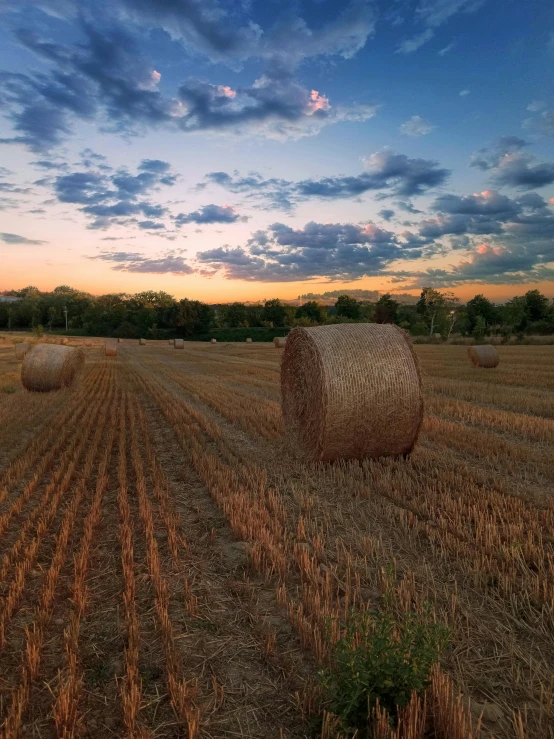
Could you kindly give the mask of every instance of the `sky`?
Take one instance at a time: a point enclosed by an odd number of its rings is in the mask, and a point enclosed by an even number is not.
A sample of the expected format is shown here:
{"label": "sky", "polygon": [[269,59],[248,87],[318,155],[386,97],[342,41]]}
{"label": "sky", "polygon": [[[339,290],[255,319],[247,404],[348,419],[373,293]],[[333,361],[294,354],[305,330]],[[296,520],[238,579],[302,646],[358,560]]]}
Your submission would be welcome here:
{"label": "sky", "polygon": [[464,301],[479,292],[500,302],[534,287],[554,298],[554,4],[544,0],[207,0],[0,0],[0,291],[34,285],[45,291],[63,283],[95,294],[157,290],[208,302],[251,301],[351,288],[416,294],[426,285],[454,293]]}

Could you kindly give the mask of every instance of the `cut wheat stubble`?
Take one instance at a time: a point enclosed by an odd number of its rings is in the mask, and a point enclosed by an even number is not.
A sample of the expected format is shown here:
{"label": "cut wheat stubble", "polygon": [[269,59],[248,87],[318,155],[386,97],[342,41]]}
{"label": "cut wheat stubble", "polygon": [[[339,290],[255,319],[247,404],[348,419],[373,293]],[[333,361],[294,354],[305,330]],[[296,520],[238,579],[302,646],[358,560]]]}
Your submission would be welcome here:
{"label": "cut wheat stubble", "polygon": [[418,362],[407,334],[392,324],[355,324],[293,329],[287,340],[281,366],[282,409],[285,425],[307,458],[314,461],[326,461],[408,455],[415,446],[423,419],[423,397]]}

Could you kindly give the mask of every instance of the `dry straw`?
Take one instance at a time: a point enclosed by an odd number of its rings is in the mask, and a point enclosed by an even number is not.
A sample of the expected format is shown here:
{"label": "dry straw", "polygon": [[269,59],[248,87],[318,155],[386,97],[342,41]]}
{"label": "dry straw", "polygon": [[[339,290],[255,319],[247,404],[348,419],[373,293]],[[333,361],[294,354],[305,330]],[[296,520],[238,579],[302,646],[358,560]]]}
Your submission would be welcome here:
{"label": "dry straw", "polygon": [[286,337],[275,337],[273,341],[274,341],[274,346],[277,348],[284,348],[286,345]]}
{"label": "dry straw", "polygon": [[92,339],[86,338],[84,341],[84,346],[88,348],[92,347],[93,346],[93,342]]}
{"label": "dry straw", "polygon": [[213,338],[211,340],[212,345],[213,344],[217,343],[217,339]]}
{"label": "dry straw", "polygon": [[59,389],[71,385],[84,363],[84,354],[81,349],[59,345],[43,344],[38,344],[29,351],[23,361],[21,379],[23,386],[30,391],[46,392]]}
{"label": "dry straw", "polygon": [[118,352],[118,344],[114,342],[109,342],[105,344],[105,356],[109,357],[113,357],[117,356]]}
{"label": "dry straw", "polygon": [[252,343],[252,338],[246,338],[246,343]]}
{"label": "dry straw", "polygon": [[117,341],[117,343],[123,343],[123,339],[122,338],[118,338]]}
{"label": "dry straw", "polygon": [[286,427],[292,432],[297,443],[309,459],[324,461],[407,455],[415,446],[423,418],[423,399],[419,367],[409,336],[396,326],[389,324],[344,324],[293,329],[287,339],[281,367],[282,408]]}
{"label": "dry straw", "polygon": [[32,345],[28,342],[21,342],[15,344],[15,355],[17,360],[22,360],[30,349]]}
{"label": "dry straw", "polygon": [[177,349],[184,349],[184,340],[182,339],[175,339],[174,342],[174,348]]}
{"label": "dry straw", "polygon": [[146,345],[146,339],[142,338],[140,338],[139,341],[139,345]]}
{"label": "dry straw", "polygon": [[477,346],[471,346],[467,347],[467,354],[470,361],[474,367],[489,368],[496,368],[499,362],[499,355],[497,349],[491,345],[481,345]]}
{"label": "dry straw", "polygon": [[174,340],[173,339],[169,339],[168,342],[169,345],[173,345],[174,344]]}

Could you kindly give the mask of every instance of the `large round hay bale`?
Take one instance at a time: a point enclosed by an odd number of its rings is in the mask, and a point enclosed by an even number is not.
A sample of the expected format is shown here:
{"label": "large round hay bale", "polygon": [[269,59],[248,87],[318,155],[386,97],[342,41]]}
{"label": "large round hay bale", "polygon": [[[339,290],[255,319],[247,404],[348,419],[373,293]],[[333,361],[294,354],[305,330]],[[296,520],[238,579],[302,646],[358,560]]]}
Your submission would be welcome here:
{"label": "large round hay bale", "polygon": [[474,367],[489,368],[496,368],[499,362],[499,355],[497,349],[491,345],[480,345],[476,346],[471,346],[467,347],[467,352],[470,362]]}
{"label": "large round hay bale", "polygon": [[43,344],[38,344],[27,353],[23,361],[21,379],[23,386],[30,391],[46,392],[59,389],[71,385],[84,363],[84,354],[81,349],[59,345]]}
{"label": "large round hay bale", "polygon": [[93,346],[93,342],[92,339],[88,338],[85,338],[84,341],[84,346],[88,348],[92,347]]}
{"label": "large round hay bale", "polygon": [[293,329],[287,339],[281,365],[282,410],[286,427],[295,438],[295,442],[309,459],[325,461],[407,455],[415,447],[423,417],[423,397],[418,362],[408,335],[393,324],[365,324],[334,325]]}
{"label": "large round hay bale", "polygon": [[286,337],[275,337],[274,340],[274,344],[276,348],[284,348],[286,345],[287,340]]}
{"label": "large round hay bale", "polygon": [[23,360],[26,354],[31,348],[31,344],[28,342],[21,342],[15,344],[15,355],[17,360]]}
{"label": "large round hay bale", "polygon": [[140,338],[139,341],[139,345],[146,345],[146,339],[142,338]]}
{"label": "large round hay bale", "polygon": [[217,339],[213,338],[211,338],[210,343],[214,344],[217,343]]}
{"label": "large round hay bale", "polygon": [[118,352],[118,344],[114,342],[108,342],[105,346],[105,356],[109,357],[113,357],[117,356]]}
{"label": "large round hay bale", "polygon": [[246,343],[252,343],[252,338],[246,338]]}
{"label": "large round hay bale", "polygon": [[174,348],[177,349],[184,349],[184,339],[175,339],[174,342]]}

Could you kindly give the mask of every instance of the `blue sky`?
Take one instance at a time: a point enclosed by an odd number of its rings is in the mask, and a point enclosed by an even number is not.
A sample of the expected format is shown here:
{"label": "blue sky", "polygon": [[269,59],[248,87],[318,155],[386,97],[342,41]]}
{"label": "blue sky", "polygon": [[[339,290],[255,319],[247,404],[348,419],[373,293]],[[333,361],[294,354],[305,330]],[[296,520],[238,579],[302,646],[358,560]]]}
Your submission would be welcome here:
{"label": "blue sky", "polygon": [[0,290],[32,284],[46,290],[64,282],[97,293],[151,288],[208,300],[256,299],[347,287],[414,292],[427,284],[468,297],[480,291],[502,300],[535,285],[554,297],[554,10],[548,0],[444,0],[260,2],[253,0],[47,0],[29,2],[0,1],[0,142]]}

